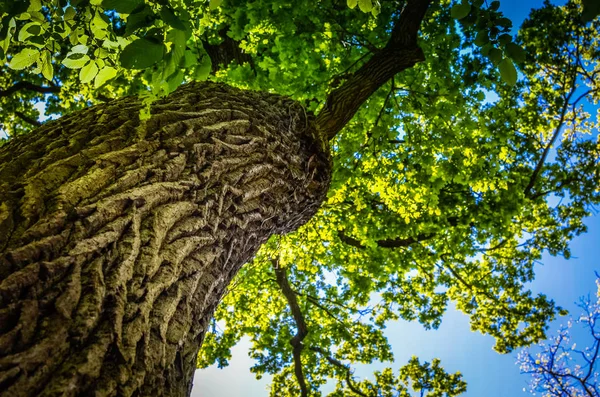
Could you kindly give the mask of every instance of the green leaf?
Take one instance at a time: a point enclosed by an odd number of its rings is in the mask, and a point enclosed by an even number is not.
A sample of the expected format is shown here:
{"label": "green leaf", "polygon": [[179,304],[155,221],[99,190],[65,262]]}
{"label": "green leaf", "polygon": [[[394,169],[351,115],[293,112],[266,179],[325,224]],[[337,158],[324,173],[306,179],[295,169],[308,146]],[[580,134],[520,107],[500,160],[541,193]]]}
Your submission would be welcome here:
{"label": "green leaf", "polygon": [[53,77],[53,71],[54,73],[52,62],[51,55],[50,51],[47,50],[42,52],[42,55],[38,61],[39,62],[41,62],[41,72],[44,77],[47,81],[52,81]]}
{"label": "green leaf", "polygon": [[503,34],[499,36],[497,40],[501,45],[505,45],[511,42],[512,42],[512,37],[508,34]]}
{"label": "green leaf", "polygon": [[509,58],[505,58],[499,63],[498,67],[500,72],[501,77],[505,82],[511,86],[515,86],[517,79],[517,72],[513,63]]}
{"label": "green leaf", "polygon": [[184,79],[184,73],[180,70],[170,76],[167,80],[169,91],[170,92],[172,92],[176,90],[182,83]]}
{"label": "green leaf", "polygon": [[517,63],[522,63],[524,62],[526,57],[526,53],[524,49],[520,46],[512,42],[506,45],[505,49],[507,54],[511,59]]}
{"label": "green leaf", "polygon": [[502,59],[502,51],[496,48],[491,48],[487,56],[492,62],[496,67],[501,61]]}
{"label": "green leaf", "polygon": [[197,81],[203,81],[207,79],[210,73],[212,65],[211,61],[209,56],[205,55],[204,55],[200,63],[196,69],[194,75],[194,79]]}
{"label": "green leaf", "polygon": [[175,29],[171,29],[167,34],[167,41],[173,43],[171,51],[175,64],[179,63],[184,54],[186,47],[186,34],[181,30]]}
{"label": "green leaf", "polygon": [[131,14],[135,10],[140,7],[144,5],[144,0],[102,0],[102,7],[106,9],[112,9],[116,11],[121,14]]}
{"label": "green leaf", "polygon": [[191,67],[197,63],[197,59],[193,53],[192,52],[192,51],[187,50],[184,52],[183,67],[187,68]]}
{"label": "green leaf", "polygon": [[144,38],[142,38],[132,42],[124,48],[120,56],[120,62],[122,66],[127,69],[144,69],[153,65],[162,60],[165,51],[165,47],[163,43],[158,42]]}
{"label": "green leaf", "polygon": [[88,50],[89,50],[88,46],[81,44],[71,47],[70,54],[87,54]]}
{"label": "green leaf", "polygon": [[113,78],[117,75],[117,71],[114,67],[105,66],[98,72],[95,78],[94,83],[94,88],[98,88],[108,81],[109,80]]}
{"label": "green leaf", "polygon": [[489,42],[489,38],[487,29],[483,29],[478,32],[476,37],[474,41],[474,44],[480,47],[482,47]]}
{"label": "green leaf", "polygon": [[471,9],[471,5],[467,3],[462,3],[460,4],[454,5],[451,9],[451,14],[452,18],[459,20],[465,18],[469,13]]}
{"label": "green leaf", "polygon": [[358,4],[358,0],[347,0],[347,5],[350,9],[354,9]]}
{"label": "green leaf", "polygon": [[489,41],[488,43],[484,45],[481,49],[481,54],[484,56],[488,56],[491,49],[494,48],[493,46]]}
{"label": "green leaf", "polygon": [[127,36],[132,34],[138,30],[142,28],[151,26],[157,18],[152,9],[146,5],[138,11],[129,15],[126,20],[125,35]]}
{"label": "green leaf", "polygon": [[76,12],[74,8],[72,7],[67,7],[64,13],[63,19],[66,21],[68,21],[73,20],[76,15]]}
{"label": "green leaf", "polygon": [[19,32],[18,37],[18,41],[22,42],[26,41],[29,37],[38,35],[41,31],[41,27],[39,23],[37,22],[29,22],[23,26]]}
{"label": "green leaf", "polygon": [[88,55],[82,54],[74,54],[73,57],[68,57],[63,60],[62,63],[65,67],[72,69],[79,69],[83,67],[90,59]]}
{"label": "green leaf", "polygon": [[81,83],[86,84],[90,82],[94,79],[98,72],[98,68],[95,61],[91,60],[90,62],[83,67],[82,67],[80,71],[79,76]]}
{"label": "green leaf", "polygon": [[224,0],[210,0],[209,5],[210,10],[214,10],[220,7],[223,1]]}
{"label": "green leaf", "polygon": [[365,13],[371,12],[373,6],[371,0],[358,0],[358,5],[360,10]]}
{"label": "green leaf", "polygon": [[506,18],[500,18],[496,20],[497,25],[501,26],[508,29],[512,27],[512,22],[510,19]]}
{"label": "green leaf", "polygon": [[36,11],[40,11],[42,7],[41,0],[30,0],[29,6],[27,10],[29,12]]}
{"label": "green leaf", "polygon": [[39,50],[32,48],[25,48],[13,56],[8,66],[10,69],[17,70],[21,70],[30,66],[38,60],[40,54]]}
{"label": "green leaf", "polygon": [[163,7],[160,11],[159,13],[163,21],[175,29],[177,29],[182,31],[186,30],[186,27],[182,21],[175,15],[171,9],[167,7]]}

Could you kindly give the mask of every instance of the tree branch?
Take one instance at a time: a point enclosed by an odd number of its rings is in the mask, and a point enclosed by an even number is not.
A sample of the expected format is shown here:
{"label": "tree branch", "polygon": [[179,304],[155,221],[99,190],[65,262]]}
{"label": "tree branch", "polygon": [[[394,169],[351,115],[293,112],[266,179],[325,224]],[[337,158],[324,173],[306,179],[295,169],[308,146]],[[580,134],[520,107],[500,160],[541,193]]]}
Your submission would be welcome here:
{"label": "tree branch", "polygon": [[289,341],[293,348],[293,354],[295,375],[299,383],[302,397],[308,397],[308,390],[302,369],[301,354],[303,347],[302,341],[308,333],[308,330],[295,293],[291,287],[285,269],[281,267],[276,259],[271,259],[276,276],[276,281],[287,301],[296,324],[297,330],[296,335]]}
{"label": "tree branch", "polygon": [[239,42],[229,37],[226,33],[227,29],[224,28],[219,31],[219,35],[222,39],[221,43],[214,45],[202,40],[202,45],[211,60],[212,65],[210,71],[214,74],[220,69],[220,65],[226,67],[233,61],[240,65],[245,63],[249,63],[254,71],[255,66],[252,57],[243,51],[239,46]]}
{"label": "tree branch", "polygon": [[42,125],[42,123],[35,119],[19,111],[14,111],[15,115],[22,119],[24,121],[36,127],[38,127]]}
{"label": "tree branch", "polygon": [[[398,248],[407,247],[414,243],[423,241],[431,238],[436,234],[430,233],[422,233],[415,237],[402,238],[386,239],[376,240],[377,246],[383,248]],[[363,249],[367,248],[358,240],[345,234],[345,232],[341,230],[338,230],[338,236],[342,242],[355,247]]]}
{"label": "tree branch", "polygon": [[346,125],[366,100],[380,87],[396,74],[415,65],[425,59],[424,54],[417,44],[417,36],[421,23],[432,0],[408,0],[402,11],[398,20],[393,27],[391,36],[385,47],[377,52],[356,72],[350,76],[346,82],[330,93],[323,107],[316,118],[317,128],[330,139],[334,138],[337,133]]}
{"label": "tree branch", "polygon": [[37,85],[30,82],[25,81],[21,81],[14,84],[10,87],[4,90],[0,90],[0,98],[9,96],[18,91],[23,90],[27,90],[36,92],[41,93],[57,93],[60,91],[60,87],[56,86],[52,86],[46,87]]}

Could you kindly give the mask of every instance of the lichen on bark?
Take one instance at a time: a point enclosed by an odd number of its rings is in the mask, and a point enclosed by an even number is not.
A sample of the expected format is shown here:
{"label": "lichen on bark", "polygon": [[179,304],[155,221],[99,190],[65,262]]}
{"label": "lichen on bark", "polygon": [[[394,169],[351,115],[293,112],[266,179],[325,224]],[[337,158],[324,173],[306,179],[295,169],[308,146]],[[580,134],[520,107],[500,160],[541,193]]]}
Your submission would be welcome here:
{"label": "lichen on bark", "polygon": [[316,130],[314,117],[296,102],[281,96],[235,89],[215,83],[190,84],[152,105],[152,118],[139,122],[140,100],[126,98],[84,110],[49,123],[0,147],[0,396],[149,395],[181,396],[189,394],[196,358],[208,321],[232,277],[272,234],[292,232],[312,216],[326,196],[331,170],[327,141]]}

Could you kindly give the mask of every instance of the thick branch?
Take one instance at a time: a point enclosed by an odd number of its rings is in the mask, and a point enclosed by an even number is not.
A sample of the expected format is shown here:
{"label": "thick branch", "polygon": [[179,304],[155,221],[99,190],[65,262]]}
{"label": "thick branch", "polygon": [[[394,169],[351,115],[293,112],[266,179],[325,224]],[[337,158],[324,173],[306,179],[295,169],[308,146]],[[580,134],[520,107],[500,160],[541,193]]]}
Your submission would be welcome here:
{"label": "thick branch", "polygon": [[378,52],[345,82],[341,86],[330,93],[323,107],[317,117],[317,127],[331,140],[350,120],[366,100],[380,87],[396,74],[415,65],[425,59],[422,51],[417,44],[417,34],[425,14],[432,0],[408,0],[393,28],[391,37],[386,46]]}
{"label": "thick branch", "polygon": [[226,67],[233,61],[240,65],[248,62],[254,69],[254,65],[252,57],[243,51],[240,47],[239,42],[227,36],[226,29],[219,30],[219,35],[222,39],[221,43],[214,45],[203,41],[202,44],[212,63],[211,71],[214,75],[221,67]]}
{"label": "thick branch", "polygon": [[20,81],[5,90],[0,90],[0,98],[9,96],[18,91],[23,90],[27,90],[36,92],[41,93],[57,93],[60,91],[60,87],[55,86],[51,86],[47,87],[37,85],[30,82],[24,81]]}
{"label": "thick branch", "polygon": [[[435,235],[432,233],[424,233],[419,235],[416,237],[386,239],[376,240],[377,246],[383,248],[398,248],[407,247],[414,243],[424,241],[430,239]],[[345,234],[345,232],[339,229],[338,236],[341,241],[347,244],[361,249],[366,248],[360,241],[356,239]]]}
{"label": "thick branch", "polygon": [[299,383],[301,390],[301,397],[308,397],[308,390],[302,369],[301,354],[303,347],[302,341],[308,333],[308,329],[305,322],[303,315],[299,306],[295,292],[291,287],[287,276],[285,268],[280,267],[278,261],[274,259],[272,260],[277,282],[288,303],[297,327],[297,334],[289,341],[293,348],[293,356],[295,368],[295,375]]}

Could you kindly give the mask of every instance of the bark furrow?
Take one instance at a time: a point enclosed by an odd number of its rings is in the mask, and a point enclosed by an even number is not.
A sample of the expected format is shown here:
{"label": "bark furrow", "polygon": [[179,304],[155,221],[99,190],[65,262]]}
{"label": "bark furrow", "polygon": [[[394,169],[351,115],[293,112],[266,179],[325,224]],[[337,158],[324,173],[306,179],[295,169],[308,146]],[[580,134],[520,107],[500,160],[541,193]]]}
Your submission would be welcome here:
{"label": "bark furrow", "polygon": [[243,91],[217,84],[204,83],[185,86],[152,106],[152,118],[140,123],[138,116],[140,104],[136,98],[127,98],[78,112],[49,124],[0,148],[0,396],[70,396],[81,395],[112,396],[181,396],[189,394],[196,358],[208,321],[232,277],[270,235],[292,231],[311,218],[325,197],[331,171],[326,138],[317,136],[314,118],[294,101],[279,96]]}

